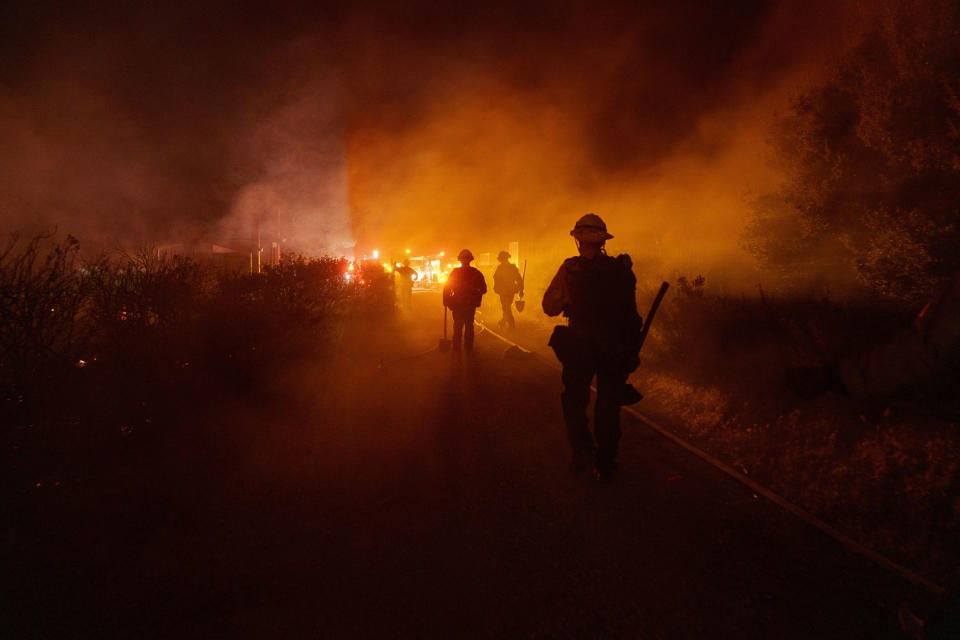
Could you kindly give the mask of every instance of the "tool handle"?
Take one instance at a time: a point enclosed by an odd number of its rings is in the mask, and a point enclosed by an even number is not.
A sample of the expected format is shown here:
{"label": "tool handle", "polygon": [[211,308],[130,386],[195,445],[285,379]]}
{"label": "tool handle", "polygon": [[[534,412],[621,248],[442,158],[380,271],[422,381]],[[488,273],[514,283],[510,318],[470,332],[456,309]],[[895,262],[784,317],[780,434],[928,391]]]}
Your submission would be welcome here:
{"label": "tool handle", "polygon": [[639,351],[642,347],[645,341],[653,319],[670,285],[668,282],[663,282],[653,303],[645,319],[638,344],[637,350]]}

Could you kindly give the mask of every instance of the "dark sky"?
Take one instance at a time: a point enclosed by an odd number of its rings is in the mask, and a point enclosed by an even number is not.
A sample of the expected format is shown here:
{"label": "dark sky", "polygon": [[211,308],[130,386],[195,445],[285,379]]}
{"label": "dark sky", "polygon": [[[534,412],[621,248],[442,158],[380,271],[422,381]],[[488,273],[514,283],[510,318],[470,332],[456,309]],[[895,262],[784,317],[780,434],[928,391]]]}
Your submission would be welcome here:
{"label": "dark sky", "polygon": [[[424,3],[267,3],[242,7],[235,3],[105,3],[71,6],[63,3],[8,0],[0,7],[0,215],[8,228],[39,222],[57,223],[62,230],[116,238],[165,239],[194,234],[242,234],[252,210],[265,207],[281,218],[277,225],[295,233],[320,229],[301,244],[317,246],[327,234],[336,242],[376,233],[378,221],[391,214],[378,210],[378,195],[410,179],[398,157],[434,152],[436,124],[465,109],[456,127],[472,128],[479,103],[507,111],[520,102],[525,113],[550,113],[564,132],[564,145],[575,144],[579,168],[547,179],[568,182],[644,177],[682,145],[686,152],[710,156],[724,147],[723,137],[691,135],[705,114],[737,109],[745,94],[760,93],[805,60],[842,20],[830,4],[721,0],[664,2]],[[403,141],[367,157],[363,140]],[[457,134],[462,146],[470,147],[470,135]]]}

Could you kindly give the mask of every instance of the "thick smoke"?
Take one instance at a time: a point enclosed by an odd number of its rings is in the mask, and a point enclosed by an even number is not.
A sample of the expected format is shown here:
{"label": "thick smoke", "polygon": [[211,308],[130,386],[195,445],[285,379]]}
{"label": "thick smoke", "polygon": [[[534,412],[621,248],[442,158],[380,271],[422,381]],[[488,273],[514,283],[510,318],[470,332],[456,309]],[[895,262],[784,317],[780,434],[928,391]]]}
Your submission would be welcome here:
{"label": "thick smoke", "polygon": [[750,262],[739,240],[750,196],[776,182],[763,145],[767,124],[787,99],[854,39],[862,16],[842,3],[687,2],[660,7],[628,3],[514,3],[508,7],[371,4],[328,9],[273,5],[242,13],[213,5],[148,10],[117,6],[64,12],[32,3],[8,3],[3,20],[1,53],[12,62],[0,77],[0,134],[6,142],[0,154],[0,213],[7,228],[42,223],[102,242],[169,242],[204,238],[226,244],[252,243],[257,232],[306,252],[333,251],[356,242],[359,250],[495,250],[514,240],[540,256],[572,252],[567,229],[580,214],[593,210],[605,217],[617,237],[610,250],[631,252],[660,277],[672,270],[746,269]]}
{"label": "thick smoke", "polygon": [[[396,34],[367,50],[363,69],[386,71],[387,83],[370,85],[355,101],[379,105],[378,110],[353,109],[349,138],[351,205],[358,242],[363,246],[416,246],[426,252],[470,247],[494,251],[513,241],[549,262],[574,251],[567,233],[576,218],[590,210],[602,214],[616,236],[609,250],[630,252],[652,279],[702,270],[729,280],[749,274],[744,286],[752,287],[762,275],[751,271],[752,259],[742,248],[739,234],[750,213],[749,201],[779,179],[768,163],[768,125],[803,85],[814,80],[857,36],[861,14],[842,5],[818,6],[786,3],[743,5],[688,3],[663,11],[620,5],[552,13],[550,23],[532,28],[520,20],[479,22],[453,47],[443,42],[444,56],[430,56],[437,43],[400,41]],[[414,87],[415,101],[396,87]]]}
{"label": "thick smoke", "polygon": [[347,199],[344,125],[340,97],[336,83],[328,76],[317,76],[295,84],[284,100],[249,123],[243,153],[258,160],[259,172],[255,179],[236,190],[228,214],[216,227],[217,235],[238,247],[259,235],[262,243],[279,242],[284,250],[313,255],[336,252],[341,248],[353,245]]}

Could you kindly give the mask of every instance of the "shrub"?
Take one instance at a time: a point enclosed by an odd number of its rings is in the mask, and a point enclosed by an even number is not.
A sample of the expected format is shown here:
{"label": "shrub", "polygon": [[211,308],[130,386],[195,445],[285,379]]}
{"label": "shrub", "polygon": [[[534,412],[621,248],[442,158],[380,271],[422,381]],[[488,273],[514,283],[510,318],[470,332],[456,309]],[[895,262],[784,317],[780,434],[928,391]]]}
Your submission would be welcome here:
{"label": "shrub", "polygon": [[787,280],[818,278],[827,272],[834,281],[859,282],[878,294],[907,304],[929,295],[936,285],[960,269],[960,136],[956,135],[960,124],[960,50],[955,46],[960,23],[958,4],[944,0],[896,0],[865,19],[865,36],[822,82],[799,95],[774,128],[772,139],[784,177],[781,187],[755,200],[753,221],[746,232],[745,243],[766,267],[779,271]]}
{"label": "shrub", "polygon": [[59,242],[49,233],[26,242],[12,236],[0,252],[0,380],[3,402],[0,418],[9,428],[4,435],[18,449],[21,464],[33,453],[43,457],[60,450],[60,465],[75,465],[76,451],[95,449],[138,430],[156,431],[198,411],[225,394],[254,398],[272,372],[298,359],[328,357],[348,326],[389,313],[393,305],[392,282],[381,269],[361,267],[362,278],[345,279],[345,260],[292,258],[262,274],[233,274],[188,259],[156,259],[151,252],[82,264],[78,259],[78,242],[70,236]]}
{"label": "shrub", "polygon": [[90,291],[85,280],[76,267],[78,242],[70,235],[62,242],[51,242],[52,234],[43,234],[26,241],[15,235],[9,238],[0,253],[0,375],[5,405],[20,404],[36,399],[30,397],[43,383],[53,383],[53,372],[75,364],[91,338],[92,326],[78,322],[88,301]]}

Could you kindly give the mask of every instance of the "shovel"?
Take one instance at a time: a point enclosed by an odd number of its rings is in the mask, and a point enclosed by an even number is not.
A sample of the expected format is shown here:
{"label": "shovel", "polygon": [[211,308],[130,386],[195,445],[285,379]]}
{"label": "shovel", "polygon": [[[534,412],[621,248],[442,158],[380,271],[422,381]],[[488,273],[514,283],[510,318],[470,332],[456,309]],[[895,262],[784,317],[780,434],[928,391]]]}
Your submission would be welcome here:
{"label": "shovel", "polygon": [[452,345],[451,341],[447,339],[447,308],[445,305],[444,308],[443,336],[439,340],[438,347],[439,353],[445,353],[450,350]]}
{"label": "shovel", "polygon": [[[523,293],[520,294],[520,299],[516,300],[514,303],[518,313],[523,311],[525,304],[525,300],[522,299]],[[522,286],[525,286],[525,274],[527,262],[525,259],[524,264],[523,272],[521,278]]]}

